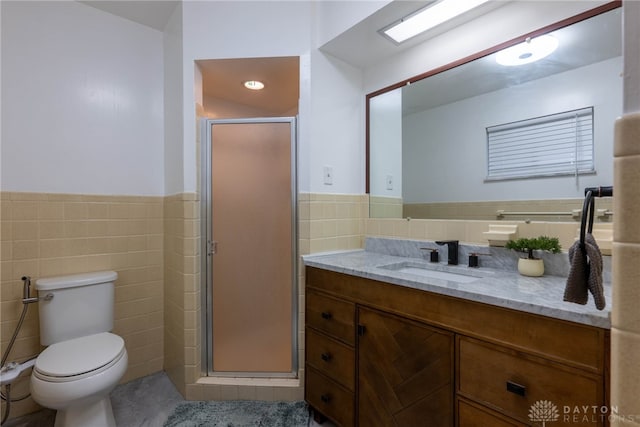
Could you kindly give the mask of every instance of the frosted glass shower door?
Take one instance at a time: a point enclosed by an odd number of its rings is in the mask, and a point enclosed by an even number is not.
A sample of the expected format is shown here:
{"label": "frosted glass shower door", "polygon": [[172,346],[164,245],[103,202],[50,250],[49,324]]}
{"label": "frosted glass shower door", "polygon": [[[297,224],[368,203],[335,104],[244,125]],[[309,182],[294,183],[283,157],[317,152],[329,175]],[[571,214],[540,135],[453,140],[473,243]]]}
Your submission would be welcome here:
{"label": "frosted glass shower door", "polygon": [[211,249],[212,305],[212,365],[214,373],[264,374],[275,373],[292,373],[294,369],[294,333],[295,329],[294,268],[295,192],[292,156],[295,152],[292,140],[295,136],[293,118],[286,122],[250,122],[213,124],[211,128]]}

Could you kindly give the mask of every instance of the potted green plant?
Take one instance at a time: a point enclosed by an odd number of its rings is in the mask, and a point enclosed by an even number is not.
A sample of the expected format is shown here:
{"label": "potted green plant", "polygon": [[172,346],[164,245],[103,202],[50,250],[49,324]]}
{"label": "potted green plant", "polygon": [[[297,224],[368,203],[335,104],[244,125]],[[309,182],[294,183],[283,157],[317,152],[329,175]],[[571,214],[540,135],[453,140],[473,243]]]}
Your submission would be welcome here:
{"label": "potted green plant", "polygon": [[558,238],[545,236],[540,236],[535,238],[520,238],[516,240],[511,240],[506,243],[505,248],[511,249],[528,255],[525,257],[521,257],[518,262],[518,271],[523,275],[537,277],[544,275],[544,264],[542,259],[536,258],[533,251],[544,251],[552,253],[560,253],[561,247]]}

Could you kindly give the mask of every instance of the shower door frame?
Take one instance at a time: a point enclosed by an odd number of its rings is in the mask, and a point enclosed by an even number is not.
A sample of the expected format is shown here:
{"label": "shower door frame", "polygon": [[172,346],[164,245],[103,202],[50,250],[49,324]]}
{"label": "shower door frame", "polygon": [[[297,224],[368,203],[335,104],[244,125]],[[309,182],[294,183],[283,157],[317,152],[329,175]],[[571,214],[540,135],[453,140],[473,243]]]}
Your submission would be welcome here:
{"label": "shower door frame", "polygon": [[[297,116],[287,117],[268,117],[225,119],[201,119],[200,141],[201,146],[201,278],[202,313],[201,318],[201,372],[203,376],[224,377],[267,378],[298,378],[298,325],[299,321],[298,317],[298,220],[297,179],[298,139]],[[215,250],[213,237],[212,214],[213,210],[211,193],[212,187],[212,130],[214,125],[231,124],[261,124],[263,123],[289,123],[290,127],[291,187],[291,257],[291,320],[291,372],[222,372],[213,370],[213,255]]]}

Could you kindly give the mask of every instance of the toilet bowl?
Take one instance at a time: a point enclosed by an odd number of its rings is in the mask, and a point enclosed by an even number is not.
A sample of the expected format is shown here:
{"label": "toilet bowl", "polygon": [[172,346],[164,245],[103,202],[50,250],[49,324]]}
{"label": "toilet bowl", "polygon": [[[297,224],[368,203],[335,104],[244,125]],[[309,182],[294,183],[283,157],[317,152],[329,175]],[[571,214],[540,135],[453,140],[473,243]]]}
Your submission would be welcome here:
{"label": "toilet bowl", "polygon": [[54,343],[41,353],[36,360],[31,379],[31,391],[33,399],[43,406],[57,410],[55,427],[79,426],[115,427],[115,422],[108,393],[115,387],[126,371],[128,360],[123,338],[108,332],[104,332]]}

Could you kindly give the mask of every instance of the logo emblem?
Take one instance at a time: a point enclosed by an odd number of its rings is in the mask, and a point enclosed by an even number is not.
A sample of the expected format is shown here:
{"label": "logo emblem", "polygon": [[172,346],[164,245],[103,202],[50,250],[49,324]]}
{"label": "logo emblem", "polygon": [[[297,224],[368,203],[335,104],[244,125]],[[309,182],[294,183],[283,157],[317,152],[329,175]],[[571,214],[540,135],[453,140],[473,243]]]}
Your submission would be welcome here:
{"label": "logo emblem", "polygon": [[529,420],[533,422],[542,422],[542,426],[545,427],[545,423],[551,421],[557,421],[560,415],[559,414],[558,409],[555,404],[550,401],[545,400],[541,400],[536,402],[530,407],[529,412]]}

